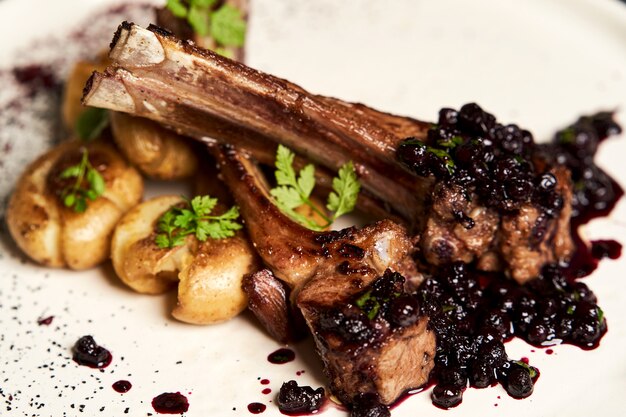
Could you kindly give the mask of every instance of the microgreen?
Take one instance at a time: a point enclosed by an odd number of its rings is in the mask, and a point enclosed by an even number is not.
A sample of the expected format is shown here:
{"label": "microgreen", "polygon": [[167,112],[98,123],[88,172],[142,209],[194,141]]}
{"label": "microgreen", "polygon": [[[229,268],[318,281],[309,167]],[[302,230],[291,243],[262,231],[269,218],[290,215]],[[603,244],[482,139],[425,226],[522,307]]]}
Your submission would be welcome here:
{"label": "microgreen", "polygon": [[515,361],[515,363],[524,368],[527,370],[531,379],[535,378],[537,376],[537,372],[536,368],[533,367],[523,361]]}
{"label": "microgreen", "polygon": [[245,41],[246,23],[242,16],[241,11],[229,4],[224,4],[216,9],[214,9],[217,0],[168,0],[166,6],[176,17],[187,20],[194,32],[201,36],[210,36],[219,44],[215,51],[224,55],[224,46],[242,47]]}
{"label": "microgreen", "polygon": [[381,304],[377,298],[373,296],[371,289],[355,300],[355,304],[365,313],[370,320],[374,319],[378,313],[381,307]]}
{"label": "microgreen", "polygon": [[89,107],[81,113],[76,122],[75,126],[75,130],[80,139],[87,141],[91,141],[99,137],[104,129],[109,125],[109,114],[107,110],[93,107]]}
{"label": "microgreen", "polygon": [[70,186],[63,189],[61,196],[63,203],[66,207],[71,208],[76,212],[81,213],[85,211],[88,205],[87,200],[94,201],[105,192],[105,181],[99,172],[90,164],[87,150],[83,148],[81,161],[77,164],[64,169],[59,175],[60,179],[76,178],[75,182]]}
{"label": "microgreen", "polygon": [[[276,204],[283,212],[302,225],[313,230],[323,230],[339,217],[353,210],[356,204],[360,187],[356,174],[353,163],[349,162],[340,167],[338,176],[333,178],[332,185],[333,191],[329,194],[326,206],[332,215],[328,216],[312,203],[310,197],[315,185],[315,167],[311,164],[306,165],[297,174],[293,166],[295,154],[286,147],[279,145],[276,155],[275,172],[277,187],[273,188],[270,192]],[[295,211],[299,206],[307,206],[322,218],[326,224],[321,225]]]}
{"label": "microgreen", "polygon": [[234,206],[219,216],[211,214],[217,204],[218,200],[207,195],[194,197],[191,201],[186,200],[182,206],[173,206],[160,217],[157,223],[158,233],[154,241],[161,248],[170,248],[183,245],[186,236],[194,234],[199,241],[206,241],[209,237],[213,239],[221,239],[234,236],[236,231],[243,227],[235,221],[239,216],[238,206]]}

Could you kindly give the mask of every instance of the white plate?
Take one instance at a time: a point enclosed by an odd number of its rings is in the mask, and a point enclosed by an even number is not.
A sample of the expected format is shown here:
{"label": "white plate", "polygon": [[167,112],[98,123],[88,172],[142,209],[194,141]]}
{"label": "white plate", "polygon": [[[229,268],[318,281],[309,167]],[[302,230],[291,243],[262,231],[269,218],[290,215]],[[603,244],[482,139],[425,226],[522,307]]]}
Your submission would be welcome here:
{"label": "white plate", "polygon": [[[414,0],[337,2],[330,0],[253,0],[248,46],[248,64],[296,82],[313,91],[367,103],[381,109],[433,120],[439,108],[476,101],[504,121],[516,122],[532,130],[537,138],[548,138],[553,131],[573,121],[578,115],[602,109],[619,109],[622,123],[626,121],[626,6],[611,0],[536,0],[424,1]],[[111,416],[155,414],[149,402],[159,393],[180,391],[189,397],[189,417],[249,415],[247,404],[257,401],[269,405],[263,416],[281,415],[271,402],[283,381],[291,379],[318,387],[324,383],[319,364],[308,343],[295,346],[297,361],[284,365],[270,365],[265,357],[278,347],[247,314],[228,323],[210,327],[187,326],[169,318],[173,296],[139,296],[121,285],[109,267],[80,273],[40,268],[19,255],[3,228],[0,263],[0,416]],[[625,259],[602,262],[598,271],[586,281],[597,294],[608,319],[609,330],[598,349],[587,353],[570,346],[556,346],[553,356],[518,341],[506,345],[511,357],[527,356],[542,372],[533,395],[522,402],[509,398],[501,387],[466,391],[462,406],[445,412],[431,406],[428,392],[413,396],[394,409],[393,416],[437,415],[492,416],[561,416],[618,415],[626,388],[626,299],[623,291]],[[0,68],[28,60],[25,49],[44,56],[43,60],[64,54],[80,54],[69,46],[44,48],[35,39],[60,39],[91,12],[109,1],[62,0],[50,1],[0,0]],[[22,136],[17,132],[11,138],[12,156],[0,153],[3,197],[23,166],[47,145],[46,132],[31,132]],[[71,346],[83,334],[91,334],[114,353],[113,364],[102,372],[77,366],[69,359]],[[602,145],[599,163],[622,182],[626,175],[626,143],[623,137]],[[588,235],[626,241],[625,204],[621,203],[610,219],[598,220],[587,228]],[[121,396],[110,387],[118,379],[130,379],[134,388]],[[262,394],[259,378],[269,378],[272,394]],[[55,316],[51,326],[37,326],[38,317]],[[331,408],[323,415],[344,416],[345,412]]]}

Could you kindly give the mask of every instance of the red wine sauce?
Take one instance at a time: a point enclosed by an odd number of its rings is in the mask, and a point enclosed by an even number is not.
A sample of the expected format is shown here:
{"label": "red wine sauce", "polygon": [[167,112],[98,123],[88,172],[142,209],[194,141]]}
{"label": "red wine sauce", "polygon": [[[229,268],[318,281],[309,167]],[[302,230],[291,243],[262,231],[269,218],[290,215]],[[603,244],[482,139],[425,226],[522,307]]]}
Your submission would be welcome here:
{"label": "red wine sauce", "polygon": [[293,350],[286,348],[282,348],[275,351],[268,355],[267,359],[270,363],[275,364],[282,364],[290,362],[295,359],[295,353]]}
{"label": "red wine sauce", "polygon": [[250,403],[247,407],[249,412],[253,414],[258,414],[263,413],[266,409],[266,405],[256,402],[252,402],[254,403]]}
{"label": "red wine sauce", "polygon": [[160,414],[181,414],[189,410],[189,404],[187,399],[184,395],[179,392],[174,393],[164,393],[159,395],[152,400],[152,406],[155,411]]}
{"label": "red wine sauce", "polygon": [[132,387],[132,385],[129,381],[125,380],[119,380],[112,384],[112,387],[116,392],[121,393],[125,393],[129,391]]}

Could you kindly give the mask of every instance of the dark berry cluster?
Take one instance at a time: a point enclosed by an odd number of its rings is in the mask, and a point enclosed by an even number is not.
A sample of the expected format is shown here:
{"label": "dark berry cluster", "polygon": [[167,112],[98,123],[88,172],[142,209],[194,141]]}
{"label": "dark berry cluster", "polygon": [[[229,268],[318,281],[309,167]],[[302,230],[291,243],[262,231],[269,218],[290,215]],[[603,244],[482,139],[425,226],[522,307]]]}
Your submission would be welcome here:
{"label": "dark berry cluster", "polygon": [[284,414],[290,415],[295,414],[308,414],[318,410],[323,406],[325,390],[322,387],[315,389],[309,386],[298,386],[297,381],[291,380],[282,384],[277,400],[280,411]]}
{"label": "dark berry cluster", "polygon": [[558,132],[550,144],[541,146],[542,151],[553,159],[569,168],[574,185],[573,190],[573,218],[585,218],[605,214],[612,208],[616,201],[622,194],[621,188],[601,169],[594,163],[594,157],[601,142],[610,136],[621,133],[621,127],[613,120],[613,113],[607,112],[601,112],[593,115],[580,117],[574,124]]}
{"label": "dark berry cluster", "polygon": [[95,368],[104,368],[110,364],[112,357],[110,352],[105,348],[96,343],[92,336],[82,336],[75,344],[73,348],[73,360],[79,364]]}
{"label": "dark berry cluster", "polygon": [[380,402],[380,399],[378,395],[373,393],[361,393],[356,396],[351,406],[350,417],[390,417],[391,413],[388,407]]}
{"label": "dark berry cluster", "polygon": [[374,339],[378,335],[380,327],[374,323],[378,320],[383,320],[388,323],[388,327],[396,328],[409,326],[417,321],[420,315],[420,307],[418,299],[413,295],[406,293],[404,289],[405,278],[401,274],[388,270],[364,290],[354,296],[350,303],[344,306],[326,311],[320,314],[319,324],[320,330],[336,333],[348,342],[361,342]]}
{"label": "dark berry cluster", "polygon": [[537,378],[537,370],[523,363],[509,360],[503,343],[515,335],[537,346],[557,343],[561,341],[574,344],[583,348],[590,348],[596,345],[606,330],[606,322],[593,294],[584,283],[568,280],[558,266],[550,265],[545,268],[541,276],[525,285],[520,285],[515,282],[475,271],[472,265],[456,263],[440,269],[437,274],[424,282],[419,291],[423,310],[430,318],[430,324],[437,336],[437,349],[434,374],[437,384],[433,392],[433,403],[446,409],[461,403],[463,390],[468,386],[483,388],[500,382],[510,395],[519,398],[531,395],[533,387],[533,380]]}
{"label": "dark berry cluster", "polygon": [[398,158],[419,176],[433,176],[439,180],[449,181],[464,187],[469,195],[476,194],[483,204],[503,212],[511,212],[519,209],[522,204],[531,203],[538,205],[550,216],[554,216],[561,210],[563,203],[562,198],[555,190],[557,180],[551,173],[539,171],[533,162],[536,147],[531,133],[513,124],[503,125],[497,122],[494,116],[486,112],[475,103],[465,104],[459,111],[445,108],[440,111],[438,123],[429,130],[426,141],[409,138],[400,145],[397,151]]}

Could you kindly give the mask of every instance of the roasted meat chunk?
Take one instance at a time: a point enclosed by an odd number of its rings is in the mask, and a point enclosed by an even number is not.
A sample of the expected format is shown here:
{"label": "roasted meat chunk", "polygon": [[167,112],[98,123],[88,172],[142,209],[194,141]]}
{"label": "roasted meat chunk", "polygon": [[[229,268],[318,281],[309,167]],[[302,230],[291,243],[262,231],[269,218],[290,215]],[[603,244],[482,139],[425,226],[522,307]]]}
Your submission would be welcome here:
{"label": "roasted meat chunk", "polygon": [[[155,26],[146,29],[123,22],[113,39],[110,57],[115,64],[104,73],[96,73],[85,87],[84,102],[92,106],[109,108],[152,119],[188,136],[210,144],[225,143],[233,144],[252,154],[263,155],[280,143],[330,170],[335,170],[348,161],[353,162],[366,195],[386,203],[388,209],[401,215],[412,233],[421,238],[418,246],[427,262],[436,266],[454,261],[475,262],[486,269],[503,271],[520,282],[535,278],[543,261],[568,261],[572,254],[568,212],[571,207],[571,185],[567,170],[536,160],[534,142],[530,133],[513,125],[503,125],[475,104],[464,105],[459,111],[442,109],[438,123],[433,124],[381,112],[362,105],[312,94],[289,82],[260,72],[176,38]],[[531,231],[520,234],[510,229],[518,224]],[[554,181],[543,180],[548,173]],[[542,183],[552,188],[542,190]]]}
{"label": "roasted meat chunk", "polygon": [[[333,393],[347,404],[352,404],[359,395],[369,393],[376,395],[382,404],[391,404],[406,390],[425,384],[434,365],[435,341],[434,333],[428,328],[428,317],[420,313],[418,300],[411,293],[420,277],[413,268],[408,268],[412,243],[403,227],[387,220],[359,229],[353,228],[328,232],[313,232],[293,222],[280,212],[268,198],[263,179],[252,162],[234,148],[226,147],[219,152],[218,159],[224,180],[232,190],[246,224],[248,232],[264,262],[269,266],[274,274],[290,285],[292,302],[302,315],[312,333]],[[278,329],[284,329],[282,312],[276,323],[268,326],[271,333],[283,334]],[[413,274],[408,281],[397,270]],[[280,306],[281,291],[272,290],[278,300]],[[252,281],[267,281],[267,277],[260,277]]]}

